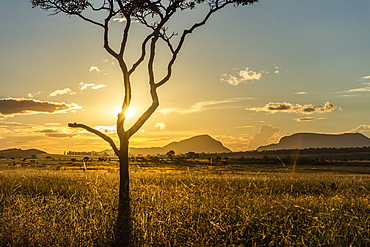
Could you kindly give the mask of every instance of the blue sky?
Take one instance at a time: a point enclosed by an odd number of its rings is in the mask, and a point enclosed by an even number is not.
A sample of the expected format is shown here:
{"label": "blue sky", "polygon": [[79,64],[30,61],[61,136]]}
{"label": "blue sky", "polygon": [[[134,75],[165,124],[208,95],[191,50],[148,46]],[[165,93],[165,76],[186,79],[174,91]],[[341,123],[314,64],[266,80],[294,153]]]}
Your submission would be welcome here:
{"label": "blue sky", "polygon": [[[363,0],[346,1],[338,0],[316,0],[308,1],[286,0],[263,0],[251,6],[223,9],[211,18],[207,25],[196,31],[189,38],[177,61],[172,79],[159,90],[161,107],[131,140],[131,145],[137,147],[160,146],[199,134],[209,134],[234,151],[250,150],[269,143],[275,143],[283,136],[299,132],[333,133],[360,132],[370,137],[370,2]],[[121,75],[113,59],[102,48],[102,30],[77,18],[64,15],[48,16],[48,12],[35,8],[26,0],[1,0],[0,6],[0,148],[38,148],[55,154],[70,150],[102,150],[110,147],[105,142],[91,134],[66,127],[68,122],[79,122],[114,132],[115,114],[122,101]],[[135,78],[133,106],[137,115],[149,105],[146,82],[146,74],[142,73]],[[132,36],[132,57],[139,53],[134,44],[139,43],[143,30],[138,23],[133,23],[135,30]],[[201,15],[201,10],[188,16],[184,15],[174,21],[174,28],[190,23]],[[14,101],[23,103],[23,109],[15,108]],[[159,60],[158,73],[164,71]],[[113,26],[118,29],[122,23],[116,22]],[[40,104],[45,108],[31,108]]]}

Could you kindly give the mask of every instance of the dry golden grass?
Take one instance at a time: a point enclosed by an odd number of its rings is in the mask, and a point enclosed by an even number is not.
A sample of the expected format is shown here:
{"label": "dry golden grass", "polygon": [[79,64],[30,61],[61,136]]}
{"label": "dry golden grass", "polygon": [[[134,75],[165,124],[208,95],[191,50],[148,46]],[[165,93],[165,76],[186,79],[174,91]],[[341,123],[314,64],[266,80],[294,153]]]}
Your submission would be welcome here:
{"label": "dry golden grass", "polygon": [[[370,177],[351,174],[339,176],[334,173],[292,173],[270,172],[262,173],[238,170],[196,168],[189,169],[137,168],[132,166],[131,196],[133,227],[132,246],[370,246]],[[110,246],[113,234],[116,212],[118,177],[115,172],[97,171],[56,171],[37,169],[19,169],[0,170],[0,246]]]}

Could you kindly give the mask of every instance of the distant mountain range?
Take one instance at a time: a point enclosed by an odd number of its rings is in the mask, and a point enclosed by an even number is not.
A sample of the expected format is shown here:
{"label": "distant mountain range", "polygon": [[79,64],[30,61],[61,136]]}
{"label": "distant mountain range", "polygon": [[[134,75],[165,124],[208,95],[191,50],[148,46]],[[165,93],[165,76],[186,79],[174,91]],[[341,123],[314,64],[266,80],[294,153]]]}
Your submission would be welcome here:
{"label": "distant mountain range", "polygon": [[29,158],[33,155],[47,154],[46,152],[35,149],[21,150],[23,149],[7,149],[5,150],[0,150],[0,157],[9,158]]}
{"label": "distant mountain range", "polygon": [[362,134],[358,133],[331,134],[303,133],[297,133],[290,136],[286,136],[282,138],[277,144],[273,144],[262,146],[257,149],[258,151],[269,150],[294,149],[319,148],[340,148],[361,147],[365,147],[370,146],[370,139]]}
{"label": "distant mountain range", "polygon": [[[294,149],[321,148],[339,148],[362,147],[370,147],[370,139],[362,134],[358,133],[348,133],[335,135],[331,134],[301,133],[297,133],[290,136],[286,136],[280,139],[279,143],[259,147],[257,151],[271,150]],[[173,142],[162,147],[144,148],[130,148],[130,154],[135,155],[150,155],[165,154],[172,149],[176,154],[192,152],[201,153],[222,153],[231,152],[231,150],[227,148],[220,142],[208,135],[199,135],[177,142]],[[48,155],[46,152],[35,149],[21,150],[23,149],[8,149],[4,150],[0,150],[0,157],[9,158],[29,158],[33,155],[40,156]],[[102,155],[106,153],[113,155],[113,151],[109,149],[101,152],[97,152],[98,155]]]}

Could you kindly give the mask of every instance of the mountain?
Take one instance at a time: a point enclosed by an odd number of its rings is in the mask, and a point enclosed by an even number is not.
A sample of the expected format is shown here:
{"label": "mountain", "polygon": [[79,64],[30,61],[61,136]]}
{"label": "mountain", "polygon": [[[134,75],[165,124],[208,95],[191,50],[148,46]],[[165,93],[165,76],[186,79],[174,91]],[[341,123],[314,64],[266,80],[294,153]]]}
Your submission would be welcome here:
{"label": "mountain", "polygon": [[45,152],[40,150],[34,149],[29,149],[25,150],[19,149],[7,149],[5,150],[0,150],[0,157],[10,158],[14,157],[15,158],[29,158],[33,155],[48,154]]}
{"label": "mountain", "polygon": [[[142,148],[130,148],[129,152],[133,155],[139,155],[137,154],[146,155],[150,155],[165,154],[172,149],[176,154],[183,153],[191,152],[202,153],[202,152],[207,153],[214,153],[231,152],[231,150],[223,146],[221,142],[216,140],[208,135],[200,135],[196,136],[177,142],[173,142],[162,147]],[[108,150],[102,151],[112,155],[113,155],[112,151]]]}
{"label": "mountain", "polygon": [[269,150],[294,149],[317,148],[340,148],[359,147],[370,146],[370,139],[362,134],[358,133],[331,134],[302,133],[297,133],[290,136],[282,137],[278,144],[271,144],[266,146],[262,146],[257,149],[258,151]]}

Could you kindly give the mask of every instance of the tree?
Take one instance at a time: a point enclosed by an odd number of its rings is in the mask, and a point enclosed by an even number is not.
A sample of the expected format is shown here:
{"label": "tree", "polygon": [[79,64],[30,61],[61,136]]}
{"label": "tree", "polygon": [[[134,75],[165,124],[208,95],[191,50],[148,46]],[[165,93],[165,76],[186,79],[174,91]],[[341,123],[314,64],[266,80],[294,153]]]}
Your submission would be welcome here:
{"label": "tree", "polygon": [[175,156],[175,151],[173,150],[171,150],[166,153],[166,155],[170,158],[168,159],[173,160],[174,154]]}
{"label": "tree", "polygon": [[[159,98],[156,90],[169,81],[173,72],[173,66],[189,34],[206,23],[213,14],[229,5],[251,5],[259,0],[30,0],[33,7],[39,7],[45,10],[52,10],[53,14],[64,13],[71,16],[76,16],[98,27],[102,28],[103,32],[104,49],[117,61],[122,74],[124,89],[124,96],[121,111],[117,116],[116,129],[119,140],[118,144],[110,137],[103,133],[84,124],[78,123],[69,123],[69,127],[84,129],[99,136],[110,144],[115,153],[119,157],[120,169],[119,202],[118,224],[116,237],[122,237],[123,245],[127,245],[130,232],[129,219],[130,215],[129,192],[129,160],[128,151],[130,138],[138,131],[159,106]],[[151,104],[130,128],[125,129],[125,112],[130,106],[132,95],[131,89],[132,77],[139,66],[146,64],[148,76],[148,83],[150,87]],[[203,18],[198,22],[191,22],[188,27],[178,32],[169,32],[170,20],[181,11],[191,11],[200,5],[207,7]],[[131,65],[126,57],[128,48],[129,33],[134,27],[133,22],[138,22],[148,29],[147,36],[143,38],[138,56]],[[158,47],[161,43],[167,47],[170,55],[166,65],[166,71],[164,76],[158,79],[155,73],[155,59],[157,55]],[[115,49],[110,39],[112,21],[117,17],[124,21],[120,35],[121,39],[119,44]],[[119,228],[125,228],[121,233]]]}

